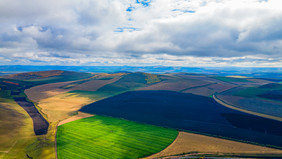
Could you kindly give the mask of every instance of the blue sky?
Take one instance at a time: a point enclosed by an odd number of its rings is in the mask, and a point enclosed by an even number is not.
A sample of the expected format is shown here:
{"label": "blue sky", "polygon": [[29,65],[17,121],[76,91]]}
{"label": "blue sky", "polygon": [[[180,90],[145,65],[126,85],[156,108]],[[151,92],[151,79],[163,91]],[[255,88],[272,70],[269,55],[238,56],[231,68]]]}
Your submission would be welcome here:
{"label": "blue sky", "polygon": [[175,66],[214,66],[282,67],[282,0],[157,0],[59,0],[36,0],[0,0],[0,64],[49,65],[115,65],[150,66],[154,65]]}

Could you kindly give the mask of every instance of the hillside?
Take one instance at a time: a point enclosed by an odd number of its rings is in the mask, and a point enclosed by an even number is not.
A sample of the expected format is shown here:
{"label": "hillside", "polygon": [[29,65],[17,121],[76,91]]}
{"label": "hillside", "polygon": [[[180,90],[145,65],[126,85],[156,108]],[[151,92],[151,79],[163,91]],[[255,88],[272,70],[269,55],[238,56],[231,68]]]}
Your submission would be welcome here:
{"label": "hillside", "polygon": [[145,73],[139,72],[135,72],[137,73],[129,73],[122,76],[119,80],[115,82],[104,86],[98,89],[97,91],[102,92],[110,93],[115,94],[123,92],[132,90],[150,85],[151,84],[157,83],[161,81],[161,80],[158,75]]}
{"label": "hillside", "polygon": [[68,71],[54,70],[50,70],[52,71],[46,71],[32,72],[24,73],[14,74],[3,76],[3,78],[19,80],[30,81],[47,81],[54,82],[54,81],[58,82],[76,80],[93,76],[89,73],[76,72]]}

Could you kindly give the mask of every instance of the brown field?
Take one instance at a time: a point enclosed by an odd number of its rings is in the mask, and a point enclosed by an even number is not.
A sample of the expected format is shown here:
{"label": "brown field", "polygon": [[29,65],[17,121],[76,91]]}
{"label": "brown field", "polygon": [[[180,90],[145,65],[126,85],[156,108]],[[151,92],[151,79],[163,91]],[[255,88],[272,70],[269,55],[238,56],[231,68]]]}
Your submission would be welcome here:
{"label": "brown field", "polygon": [[210,89],[207,87],[198,87],[200,88],[189,89],[185,91],[182,92],[185,93],[191,93],[197,95],[205,96],[207,97],[212,95],[216,92],[214,90]]}
{"label": "brown field", "polygon": [[195,88],[189,89],[185,91],[182,92],[186,93],[190,93],[198,95],[206,96],[210,96],[214,94],[215,93],[219,93],[230,89],[235,87],[235,85],[231,84],[215,83],[217,84],[207,85],[209,86]]}
{"label": "brown field", "polygon": [[58,126],[62,125],[69,122],[84,118],[94,116],[93,114],[84,113],[82,112],[78,112],[78,114],[69,118],[64,120],[60,122],[59,122]]}
{"label": "brown field", "polygon": [[177,80],[168,80],[160,82],[156,84],[151,85],[146,87],[141,88],[138,90],[163,90],[180,91],[191,87],[195,87],[203,85],[209,84],[209,82],[196,80],[191,80],[179,79]]}
{"label": "brown field", "polygon": [[53,96],[70,91],[66,89],[60,89],[60,87],[61,87],[74,81],[70,81],[68,82],[63,82],[47,84],[37,86],[33,87],[30,88],[25,90],[24,92],[28,97],[31,100],[35,102],[37,102],[43,99]]}
{"label": "brown field", "polygon": [[68,91],[75,90],[76,90],[95,91],[101,87],[105,85],[116,81],[118,79],[116,78],[109,80],[91,80],[89,81],[76,86],[69,89],[64,89],[59,87],[61,87],[72,83],[75,81],[64,82],[54,83],[36,86],[25,90],[25,94],[27,95],[29,99],[35,102],[39,102],[40,100],[44,99],[57,95],[68,92]]}
{"label": "brown field", "polygon": [[177,75],[177,76],[185,79],[189,79],[200,80],[209,82],[214,83],[227,83],[210,77],[209,76],[195,75]]}
{"label": "brown field", "polygon": [[64,93],[62,94],[61,94],[44,99],[40,100],[38,103],[38,107],[40,107],[42,112],[47,115],[49,123],[50,122],[55,122],[66,119],[67,118],[73,115],[78,110],[83,106],[91,103],[95,101],[85,97],[80,97],[79,95],[72,93]]}
{"label": "brown field", "polygon": [[184,132],[179,132],[179,134],[175,141],[165,149],[160,152],[148,157],[146,157],[146,159],[157,158],[164,156],[170,156],[175,155],[192,152],[203,153],[207,154],[226,153],[230,153],[251,154],[282,154],[282,150],[279,150],[250,144],[233,141],[212,137],[196,134]]}

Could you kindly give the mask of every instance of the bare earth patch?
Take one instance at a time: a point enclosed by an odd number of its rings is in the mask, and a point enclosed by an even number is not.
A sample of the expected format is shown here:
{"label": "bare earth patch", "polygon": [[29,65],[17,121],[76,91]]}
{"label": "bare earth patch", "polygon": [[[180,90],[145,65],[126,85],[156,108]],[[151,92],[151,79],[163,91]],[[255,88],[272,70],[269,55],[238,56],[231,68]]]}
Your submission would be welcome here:
{"label": "bare earth patch", "polygon": [[192,152],[205,153],[207,154],[212,153],[212,154],[219,153],[231,153],[252,154],[282,154],[282,150],[279,150],[260,146],[254,145],[223,139],[196,134],[184,132],[179,132],[178,136],[172,144],[162,151],[146,158],[146,159],[157,158],[165,156],[169,156]]}
{"label": "bare earth patch", "polygon": [[58,126],[62,125],[66,123],[80,119],[90,117],[95,115],[91,114],[81,112],[78,112],[78,115],[73,116],[60,122],[59,122]]}

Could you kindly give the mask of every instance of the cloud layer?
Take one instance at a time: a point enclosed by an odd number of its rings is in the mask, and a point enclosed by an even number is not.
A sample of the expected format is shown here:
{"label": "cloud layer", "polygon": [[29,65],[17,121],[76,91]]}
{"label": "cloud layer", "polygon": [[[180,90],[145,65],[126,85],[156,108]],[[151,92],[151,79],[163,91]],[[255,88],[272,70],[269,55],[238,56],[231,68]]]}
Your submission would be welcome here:
{"label": "cloud layer", "polygon": [[59,0],[51,0],[47,1],[39,0],[1,0],[0,5],[0,58],[1,64],[67,65],[166,65],[189,66],[265,66],[282,67],[282,13],[280,0],[176,0]]}

